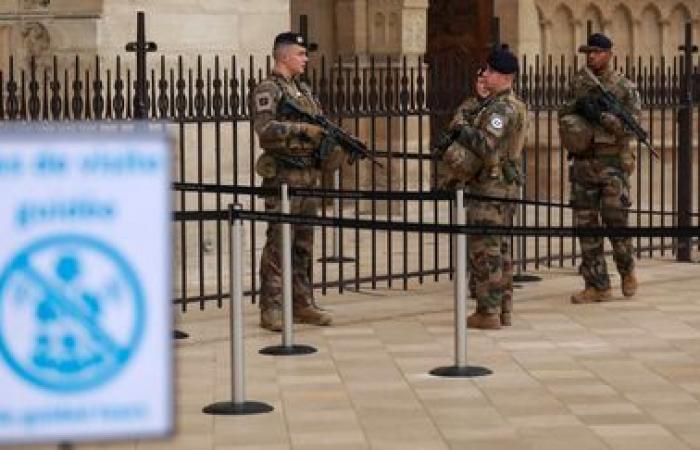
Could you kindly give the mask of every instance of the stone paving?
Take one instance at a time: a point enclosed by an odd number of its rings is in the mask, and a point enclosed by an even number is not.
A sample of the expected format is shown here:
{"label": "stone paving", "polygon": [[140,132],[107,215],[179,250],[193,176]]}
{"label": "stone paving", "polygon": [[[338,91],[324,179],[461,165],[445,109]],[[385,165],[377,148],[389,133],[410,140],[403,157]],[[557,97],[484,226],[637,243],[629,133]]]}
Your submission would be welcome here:
{"label": "stone paving", "polygon": [[468,357],[471,364],[487,366],[495,374],[475,379],[448,379],[429,376],[430,369],[453,363],[452,284],[444,276],[442,282],[411,283],[409,291],[383,289],[330,295],[319,300],[335,313],[336,325],[324,328],[297,326],[296,342],[315,346],[319,352],[309,356],[273,357],[257,354],[259,348],[280,343],[279,335],[257,328],[257,307],[246,302],[247,399],[268,402],[276,408],[272,413],[257,416],[215,417],[200,413],[203,405],[230,398],[227,309],[205,308],[178,315],[177,327],[191,334],[191,339],[176,342],[177,430],[171,440],[75,445],[77,449],[259,450],[298,449],[462,449],[495,450],[700,449],[700,310],[698,265],[659,259],[639,261],[640,290],[632,300],[622,298],[617,276],[613,281],[615,292],[613,302],[572,306],[567,298],[583,284],[573,269],[542,270],[543,282],[528,283],[516,292],[514,326],[496,331],[468,330]]}

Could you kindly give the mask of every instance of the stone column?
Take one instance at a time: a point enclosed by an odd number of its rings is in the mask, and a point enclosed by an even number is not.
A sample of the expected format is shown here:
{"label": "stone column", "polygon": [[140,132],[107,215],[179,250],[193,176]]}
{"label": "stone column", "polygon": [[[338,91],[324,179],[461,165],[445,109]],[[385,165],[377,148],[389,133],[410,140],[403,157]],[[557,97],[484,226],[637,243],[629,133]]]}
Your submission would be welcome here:
{"label": "stone column", "polygon": [[[661,34],[660,38],[661,40],[661,44],[662,54],[673,54],[673,43],[671,42],[670,31],[670,21],[667,19],[662,19],[659,23],[661,30]],[[656,62],[659,63],[659,58],[655,57]]]}
{"label": "stone column", "polygon": [[574,48],[570,50],[570,56],[572,59],[576,57],[579,43],[585,43],[587,39],[586,33],[587,33],[586,25],[581,20],[575,19],[573,22],[574,32],[573,34]]}
{"label": "stone column", "polygon": [[542,46],[542,55],[548,55],[551,51],[551,43],[552,25],[552,21],[548,19],[540,20],[540,26],[541,28],[543,45]]}
{"label": "stone column", "polygon": [[632,40],[631,47],[632,53],[630,56],[630,61],[635,61],[635,59],[640,52],[639,45],[639,37],[641,25],[641,21],[638,19],[633,20],[632,31],[631,36],[632,34]]}

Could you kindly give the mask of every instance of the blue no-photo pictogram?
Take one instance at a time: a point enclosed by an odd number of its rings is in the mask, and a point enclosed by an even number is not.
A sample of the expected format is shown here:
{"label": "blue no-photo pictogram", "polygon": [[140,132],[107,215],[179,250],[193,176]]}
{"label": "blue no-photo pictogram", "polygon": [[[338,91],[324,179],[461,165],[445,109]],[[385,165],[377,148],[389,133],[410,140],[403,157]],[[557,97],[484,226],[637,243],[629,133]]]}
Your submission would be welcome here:
{"label": "blue no-photo pictogram", "polygon": [[117,251],[105,243],[90,237],[74,235],[56,235],[36,241],[14,255],[7,266],[0,269],[0,354],[16,374],[27,382],[57,392],[75,392],[97,387],[114,378],[133,357],[144,332],[145,306],[141,285],[133,269]]}

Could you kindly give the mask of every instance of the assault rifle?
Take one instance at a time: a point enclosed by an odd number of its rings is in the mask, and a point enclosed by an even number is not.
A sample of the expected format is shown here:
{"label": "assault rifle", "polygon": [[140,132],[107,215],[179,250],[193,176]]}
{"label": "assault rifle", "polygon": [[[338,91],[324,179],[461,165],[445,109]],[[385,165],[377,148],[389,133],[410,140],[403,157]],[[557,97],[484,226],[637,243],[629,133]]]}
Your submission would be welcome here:
{"label": "assault rifle", "polygon": [[456,141],[459,136],[461,130],[458,128],[454,128],[442,132],[438,135],[432,148],[433,154],[435,158],[440,159],[447,149]]}
{"label": "assault rifle", "polygon": [[303,110],[287,96],[283,96],[279,106],[279,111],[283,114],[291,114],[301,118],[302,121],[319,126],[324,130],[326,136],[321,144],[317,155],[320,160],[324,160],[337,143],[349,155],[353,163],[358,159],[363,159],[368,158],[374,164],[380,167],[384,167],[369,150],[365,144],[361,141],[349,134],[344,130],[331,122],[322,115],[309,113]]}
{"label": "assault rifle", "polygon": [[[439,160],[445,152],[458,138],[461,131],[461,127],[453,127],[440,133],[436,139],[432,148],[433,156]],[[494,101],[494,97],[488,97],[480,102],[477,109],[470,112],[462,109],[462,118],[464,123],[471,123],[477,115]]]}
{"label": "assault rifle", "polygon": [[585,66],[584,71],[587,75],[594,83],[598,89],[600,95],[598,102],[601,111],[605,111],[611,113],[620,120],[624,127],[636,137],[640,143],[644,145],[656,158],[660,158],[658,154],[653,148],[649,141],[649,137],[647,133],[630,113],[621,103],[617,97],[604,87],[598,78]]}

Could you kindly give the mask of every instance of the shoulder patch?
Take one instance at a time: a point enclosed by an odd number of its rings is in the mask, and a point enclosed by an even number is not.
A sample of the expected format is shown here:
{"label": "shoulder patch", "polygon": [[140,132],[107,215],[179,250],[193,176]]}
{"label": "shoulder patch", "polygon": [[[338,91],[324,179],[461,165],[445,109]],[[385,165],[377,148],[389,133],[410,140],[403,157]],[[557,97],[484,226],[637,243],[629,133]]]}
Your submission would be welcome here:
{"label": "shoulder patch", "polygon": [[493,115],[490,121],[490,125],[495,129],[502,129],[504,124],[503,125],[503,120],[500,116],[496,115]]}
{"label": "shoulder patch", "polygon": [[267,91],[256,93],[255,98],[256,111],[261,112],[272,111],[274,102],[273,96],[271,92]]}

